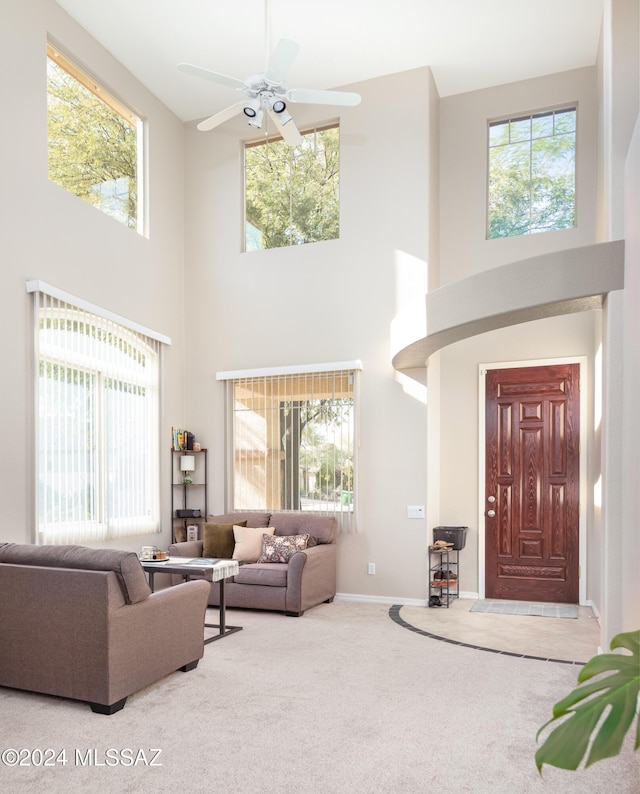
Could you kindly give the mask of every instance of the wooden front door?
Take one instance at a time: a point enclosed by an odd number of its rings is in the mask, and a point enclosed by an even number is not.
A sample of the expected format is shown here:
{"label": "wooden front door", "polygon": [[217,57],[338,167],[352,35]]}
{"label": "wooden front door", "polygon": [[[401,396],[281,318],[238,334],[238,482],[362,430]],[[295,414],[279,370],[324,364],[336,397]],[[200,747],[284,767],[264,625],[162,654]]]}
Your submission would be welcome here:
{"label": "wooden front door", "polygon": [[564,364],[529,368],[488,370],[486,378],[485,596],[491,598],[568,603],[578,603],[579,549],[579,364]]}

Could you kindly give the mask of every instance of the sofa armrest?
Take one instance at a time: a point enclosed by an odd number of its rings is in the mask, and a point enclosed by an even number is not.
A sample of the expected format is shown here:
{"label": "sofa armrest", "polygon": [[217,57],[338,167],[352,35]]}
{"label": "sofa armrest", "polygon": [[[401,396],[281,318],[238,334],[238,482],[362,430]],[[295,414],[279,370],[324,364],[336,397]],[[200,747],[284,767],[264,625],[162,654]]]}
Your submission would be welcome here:
{"label": "sofa armrest", "polygon": [[168,552],[169,556],[176,556],[193,558],[203,556],[203,541],[199,540],[187,541],[171,544],[168,548]]}
{"label": "sofa armrest", "polygon": [[[207,605],[208,589],[208,582],[198,579],[183,583],[173,588],[166,588],[153,593],[144,601],[139,604],[140,608],[135,613],[130,610],[126,613],[129,619],[140,621],[140,629],[143,623],[152,622],[155,631],[160,628],[168,631],[174,629],[176,624],[181,622],[186,616],[192,616],[197,625],[200,621],[204,624],[204,611]],[[122,608],[119,614],[125,614]],[[198,584],[197,588],[192,586]]]}
{"label": "sofa armrest", "polygon": [[137,691],[170,672],[201,658],[204,652],[204,621],[210,587],[206,581],[194,580],[151,594],[145,601],[132,605],[124,605],[110,612],[108,641],[111,675],[106,676],[111,691],[107,702],[111,703],[131,692]]}
{"label": "sofa armrest", "polygon": [[291,557],[288,566],[286,605],[287,612],[299,614],[305,611],[309,607],[330,599],[334,597],[336,592],[336,570],[337,548],[336,544],[320,544],[296,553]]}

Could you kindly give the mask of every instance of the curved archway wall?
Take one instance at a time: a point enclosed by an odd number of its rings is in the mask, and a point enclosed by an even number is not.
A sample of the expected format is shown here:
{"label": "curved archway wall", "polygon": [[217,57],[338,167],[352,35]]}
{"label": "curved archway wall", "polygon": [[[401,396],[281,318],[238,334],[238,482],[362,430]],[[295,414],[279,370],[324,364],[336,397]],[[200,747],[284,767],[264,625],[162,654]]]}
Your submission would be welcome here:
{"label": "curved archway wall", "polygon": [[[620,242],[597,244],[596,232],[597,200],[597,69],[592,67],[443,99],[441,105],[439,262],[429,268],[429,295],[401,309],[392,326],[393,366],[427,383],[428,422],[427,525],[467,525],[471,529],[462,558],[462,591],[470,596],[482,591],[479,525],[479,445],[480,433],[478,370],[481,363],[541,362],[560,359],[581,360],[586,378],[586,431],[587,453],[583,470],[583,493],[590,494],[599,477],[599,429],[593,417],[599,391],[596,362],[601,345],[604,295],[623,287],[624,247]],[[552,233],[497,240],[486,240],[486,147],[488,119],[573,102],[578,103],[577,222],[575,228]],[[602,586],[599,559],[583,551],[586,579],[582,599],[599,601]],[[600,522],[597,503],[589,497],[584,532],[586,549],[599,547]],[[421,369],[429,359],[429,370]]]}

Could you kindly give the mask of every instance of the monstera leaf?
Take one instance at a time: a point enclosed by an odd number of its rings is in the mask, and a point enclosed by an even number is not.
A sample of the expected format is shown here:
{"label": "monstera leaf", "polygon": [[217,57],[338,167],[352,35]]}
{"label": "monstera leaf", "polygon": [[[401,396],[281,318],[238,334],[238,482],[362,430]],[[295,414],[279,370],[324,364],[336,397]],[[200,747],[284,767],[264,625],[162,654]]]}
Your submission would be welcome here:
{"label": "monstera leaf", "polygon": [[[632,654],[602,654],[591,659],[581,670],[577,682],[582,683],[598,676],[604,676],[588,684],[574,689],[567,697],[555,704],[552,718],[538,731],[537,738],[549,725],[567,716],[548,736],[536,753],[535,760],[539,772],[544,764],[575,771],[588,751],[586,766],[619,753],[626,734],[631,726],[638,707],[638,694],[640,690],[640,631],[616,635],[611,642],[611,651],[622,647]],[[638,719],[634,750],[640,748],[640,721]],[[609,712],[602,722],[598,725],[605,712]]]}

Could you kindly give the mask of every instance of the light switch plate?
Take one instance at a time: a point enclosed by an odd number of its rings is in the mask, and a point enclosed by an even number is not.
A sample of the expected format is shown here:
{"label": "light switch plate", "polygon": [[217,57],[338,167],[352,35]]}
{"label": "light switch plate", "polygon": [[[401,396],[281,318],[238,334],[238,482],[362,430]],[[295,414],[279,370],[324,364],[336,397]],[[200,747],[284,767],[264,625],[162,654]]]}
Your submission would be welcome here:
{"label": "light switch plate", "polygon": [[425,509],[423,505],[419,506],[407,506],[407,517],[412,518],[423,519],[425,516]]}

